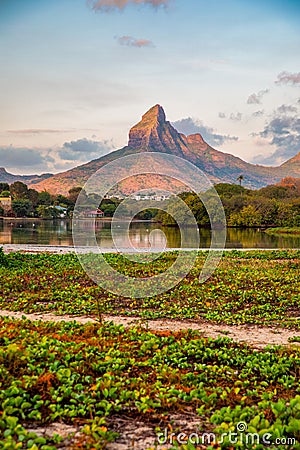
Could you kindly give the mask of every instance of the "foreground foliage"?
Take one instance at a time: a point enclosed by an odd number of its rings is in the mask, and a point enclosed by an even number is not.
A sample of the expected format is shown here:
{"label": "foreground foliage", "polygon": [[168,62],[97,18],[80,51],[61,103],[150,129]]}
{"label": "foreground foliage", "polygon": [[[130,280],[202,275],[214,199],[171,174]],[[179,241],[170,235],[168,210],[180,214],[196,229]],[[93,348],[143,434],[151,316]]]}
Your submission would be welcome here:
{"label": "foreground foliage", "polygon": [[[23,448],[49,450],[59,447],[61,439],[57,435],[50,438],[39,437],[26,429],[57,421],[78,426],[82,430],[72,444],[74,448],[88,448],[101,449],[117,437],[114,432],[114,418],[124,415],[147,422],[158,432],[166,427],[172,428],[170,417],[172,413],[189,414],[186,420],[193,414],[199,418],[199,433],[214,431],[219,436],[224,432],[235,430],[236,424],[244,420],[248,425],[248,430],[261,436],[266,433],[270,434],[272,443],[278,438],[295,439],[294,445],[270,445],[275,449],[291,448],[300,449],[300,398],[299,375],[300,352],[298,347],[288,349],[270,348],[263,351],[256,351],[243,345],[233,343],[228,338],[206,339],[191,331],[174,333],[166,332],[151,333],[141,328],[126,329],[109,323],[102,326],[97,324],[81,325],[74,322],[60,324],[0,319],[0,381],[1,385],[0,402],[2,409],[0,419],[1,449],[19,449]],[[192,444],[181,447],[174,442],[174,448],[196,449]],[[255,448],[241,442],[236,448]],[[227,442],[213,448],[231,448]],[[266,448],[258,444],[257,449]]]}
{"label": "foreground foliage", "polygon": [[[170,291],[154,297],[135,300],[116,296],[105,291],[93,283],[85,273],[74,254],[61,255],[41,254],[35,255],[18,253],[6,255],[0,253],[0,308],[28,312],[53,312],[59,314],[92,314],[103,313],[129,315],[138,315],[144,319],[167,318],[205,319],[214,322],[232,324],[253,323],[269,325],[278,325],[296,329],[300,328],[300,319],[299,290],[300,272],[299,263],[300,251],[277,250],[279,251],[230,251],[225,253],[217,269],[206,283],[200,284],[198,278],[208,252],[199,252],[195,266],[189,275],[177,286]],[[139,277],[151,275],[164,272],[176,258],[176,251],[164,254],[151,264],[139,264],[127,261],[120,255],[107,254],[106,257],[110,264],[121,272]]]}

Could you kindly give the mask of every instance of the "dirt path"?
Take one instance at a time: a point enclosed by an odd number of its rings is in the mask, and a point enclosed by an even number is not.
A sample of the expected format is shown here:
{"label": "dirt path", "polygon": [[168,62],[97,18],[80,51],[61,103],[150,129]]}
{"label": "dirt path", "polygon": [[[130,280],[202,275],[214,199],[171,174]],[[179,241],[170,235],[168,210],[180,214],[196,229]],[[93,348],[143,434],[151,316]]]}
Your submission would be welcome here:
{"label": "dirt path", "polygon": [[[226,336],[232,339],[236,342],[245,343],[257,349],[263,348],[269,345],[290,345],[289,339],[298,336],[300,339],[300,332],[280,328],[260,327],[256,325],[220,325],[202,321],[172,320],[167,319],[151,320],[145,320],[138,317],[131,317],[104,315],[104,320],[109,322],[111,321],[118,325],[123,325],[127,327],[140,324],[151,331],[177,331],[190,329],[200,331],[204,337],[218,338],[220,336]],[[31,320],[37,320],[58,322],[65,321],[75,321],[83,324],[97,321],[96,317],[88,316],[75,316],[67,315],[59,316],[47,313],[36,313],[28,314],[5,310],[0,310],[0,316],[11,317],[17,319],[25,318]]]}

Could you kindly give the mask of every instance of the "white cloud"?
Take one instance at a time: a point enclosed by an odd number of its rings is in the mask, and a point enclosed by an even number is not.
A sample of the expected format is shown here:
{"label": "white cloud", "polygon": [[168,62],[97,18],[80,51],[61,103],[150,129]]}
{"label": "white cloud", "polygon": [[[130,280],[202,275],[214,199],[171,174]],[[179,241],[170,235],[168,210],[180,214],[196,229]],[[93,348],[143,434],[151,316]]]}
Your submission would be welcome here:
{"label": "white cloud", "polygon": [[227,135],[223,135],[216,133],[214,129],[206,126],[199,120],[192,119],[191,117],[187,117],[189,118],[182,119],[172,123],[172,125],[176,128],[178,132],[188,135],[198,133],[200,133],[205,141],[209,144],[213,146],[217,146],[221,145],[225,142],[230,141],[234,141],[238,140],[238,137],[234,136]]}
{"label": "white cloud", "polygon": [[263,89],[265,90],[261,90],[257,93],[254,93],[249,96],[247,100],[247,104],[261,104],[262,99],[264,95],[268,93],[270,91],[267,89]]}

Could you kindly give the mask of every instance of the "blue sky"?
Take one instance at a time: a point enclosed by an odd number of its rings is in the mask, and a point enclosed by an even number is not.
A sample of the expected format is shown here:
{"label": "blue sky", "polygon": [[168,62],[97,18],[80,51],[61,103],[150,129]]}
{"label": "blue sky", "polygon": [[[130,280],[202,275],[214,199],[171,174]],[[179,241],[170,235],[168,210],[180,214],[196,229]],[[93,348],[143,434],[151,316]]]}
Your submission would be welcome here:
{"label": "blue sky", "polygon": [[214,0],[207,2],[200,0],[68,0],[0,0],[0,56],[1,60],[0,83],[1,100],[0,123],[0,165],[15,173],[58,172],[88,161],[116,148],[126,145],[129,128],[139,120],[142,114],[154,104],[159,103],[164,107],[168,118],[182,132],[200,132],[215,148],[237,155],[250,162],[278,165],[300,151],[300,62],[299,58],[300,38],[300,5],[298,1],[261,0]]}

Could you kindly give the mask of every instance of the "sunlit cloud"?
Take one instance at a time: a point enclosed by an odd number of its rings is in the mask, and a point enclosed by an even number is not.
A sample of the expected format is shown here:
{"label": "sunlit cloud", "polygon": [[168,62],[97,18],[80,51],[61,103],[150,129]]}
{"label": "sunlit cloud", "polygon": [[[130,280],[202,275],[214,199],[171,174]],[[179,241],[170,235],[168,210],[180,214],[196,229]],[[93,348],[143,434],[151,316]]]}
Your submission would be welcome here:
{"label": "sunlit cloud", "polygon": [[277,76],[277,80],[274,82],[277,84],[288,84],[295,85],[300,84],[300,72],[296,73],[292,73],[285,71],[283,71]]}
{"label": "sunlit cloud", "polygon": [[87,0],[88,4],[93,10],[103,12],[108,12],[116,10],[122,10],[129,5],[139,5],[143,6],[148,5],[156,9],[160,7],[166,7],[170,4],[170,0]]}
{"label": "sunlit cloud", "polygon": [[123,46],[135,47],[139,48],[146,47],[154,47],[154,45],[152,41],[145,39],[138,39],[131,36],[123,36],[118,38],[118,43]]}

